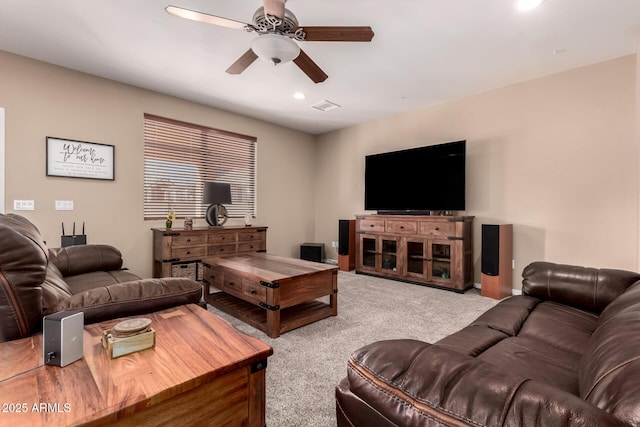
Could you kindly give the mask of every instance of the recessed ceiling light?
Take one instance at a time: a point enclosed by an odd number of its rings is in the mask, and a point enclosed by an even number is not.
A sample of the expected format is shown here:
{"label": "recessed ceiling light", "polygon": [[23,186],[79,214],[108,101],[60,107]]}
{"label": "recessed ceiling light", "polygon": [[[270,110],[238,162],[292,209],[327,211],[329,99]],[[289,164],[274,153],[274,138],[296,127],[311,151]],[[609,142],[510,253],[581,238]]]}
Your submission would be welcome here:
{"label": "recessed ceiling light", "polygon": [[522,11],[527,11],[535,8],[541,4],[544,0],[517,0],[516,5],[517,8]]}
{"label": "recessed ceiling light", "polygon": [[297,92],[293,94],[293,97],[298,100],[302,100],[306,98],[306,94],[305,94],[302,92]]}

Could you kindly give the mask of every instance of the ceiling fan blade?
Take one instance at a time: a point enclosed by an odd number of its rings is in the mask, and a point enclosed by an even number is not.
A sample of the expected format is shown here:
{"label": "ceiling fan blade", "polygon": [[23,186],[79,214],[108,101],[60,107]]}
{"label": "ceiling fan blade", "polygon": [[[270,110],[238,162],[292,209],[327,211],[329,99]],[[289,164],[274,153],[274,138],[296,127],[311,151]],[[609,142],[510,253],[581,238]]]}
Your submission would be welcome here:
{"label": "ceiling fan blade", "polygon": [[319,83],[325,81],[329,76],[301,49],[299,55],[292,61],[315,83]]}
{"label": "ceiling fan blade", "polygon": [[255,61],[259,57],[252,51],[254,50],[249,49],[225,71],[230,74],[240,74]]}
{"label": "ceiling fan blade", "polygon": [[374,33],[370,26],[311,26],[307,27],[303,26],[301,28],[306,34],[305,41],[337,41],[360,42],[370,42],[374,35]]}
{"label": "ceiling fan blade", "polygon": [[170,5],[165,8],[166,12],[172,15],[191,20],[216,25],[236,29],[244,30],[248,24],[230,19],[216,16],[183,8]]}
{"label": "ceiling fan blade", "polygon": [[285,15],[285,0],[263,0],[264,6],[264,10],[265,14],[271,15],[281,19],[283,19]]}

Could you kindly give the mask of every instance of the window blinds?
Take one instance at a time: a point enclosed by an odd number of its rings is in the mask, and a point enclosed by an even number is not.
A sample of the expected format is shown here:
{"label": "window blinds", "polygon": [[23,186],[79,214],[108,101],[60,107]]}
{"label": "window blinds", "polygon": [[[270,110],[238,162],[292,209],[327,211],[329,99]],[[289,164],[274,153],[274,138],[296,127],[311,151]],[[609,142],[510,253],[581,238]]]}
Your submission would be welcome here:
{"label": "window blinds", "polygon": [[242,217],[247,214],[255,215],[256,138],[146,114],[144,118],[144,219],[164,219],[169,211],[173,211],[178,217],[203,218],[207,206],[202,204],[202,196],[203,182],[222,182],[231,184],[232,205],[225,205],[230,217]]}

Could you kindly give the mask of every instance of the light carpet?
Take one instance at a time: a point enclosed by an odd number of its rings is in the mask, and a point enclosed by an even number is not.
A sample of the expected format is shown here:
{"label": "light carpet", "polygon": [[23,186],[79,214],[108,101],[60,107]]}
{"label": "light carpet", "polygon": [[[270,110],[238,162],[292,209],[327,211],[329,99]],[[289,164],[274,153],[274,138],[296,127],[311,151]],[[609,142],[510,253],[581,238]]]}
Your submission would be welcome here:
{"label": "light carpet", "polygon": [[497,302],[493,299],[482,297],[477,289],[473,289],[463,294],[390,280],[339,271],[338,282],[338,316],[325,319],[283,334],[278,338],[272,339],[262,332],[210,306],[209,310],[225,319],[245,334],[258,338],[272,346],[274,353],[268,360],[267,379],[267,400],[266,419],[268,427],[296,427],[301,426],[325,427],[336,426],[334,390],[339,381],[345,377],[347,360],[355,350],[374,341],[404,338],[416,339],[432,343],[464,327]]}

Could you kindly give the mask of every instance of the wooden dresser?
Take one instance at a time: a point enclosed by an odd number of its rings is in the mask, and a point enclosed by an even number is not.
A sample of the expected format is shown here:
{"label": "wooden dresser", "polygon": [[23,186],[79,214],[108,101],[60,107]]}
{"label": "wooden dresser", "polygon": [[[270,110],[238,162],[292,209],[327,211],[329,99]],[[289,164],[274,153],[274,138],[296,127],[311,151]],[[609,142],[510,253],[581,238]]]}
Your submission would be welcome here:
{"label": "wooden dresser", "polygon": [[[190,230],[182,228],[167,229],[163,228],[153,228],[153,277],[168,277],[177,276],[175,267],[185,267],[196,268],[194,263],[199,262],[204,258],[220,255],[254,252],[266,252],[266,243],[267,227],[258,226],[242,227],[195,227]],[[200,275],[195,279],[202,279]]]}

